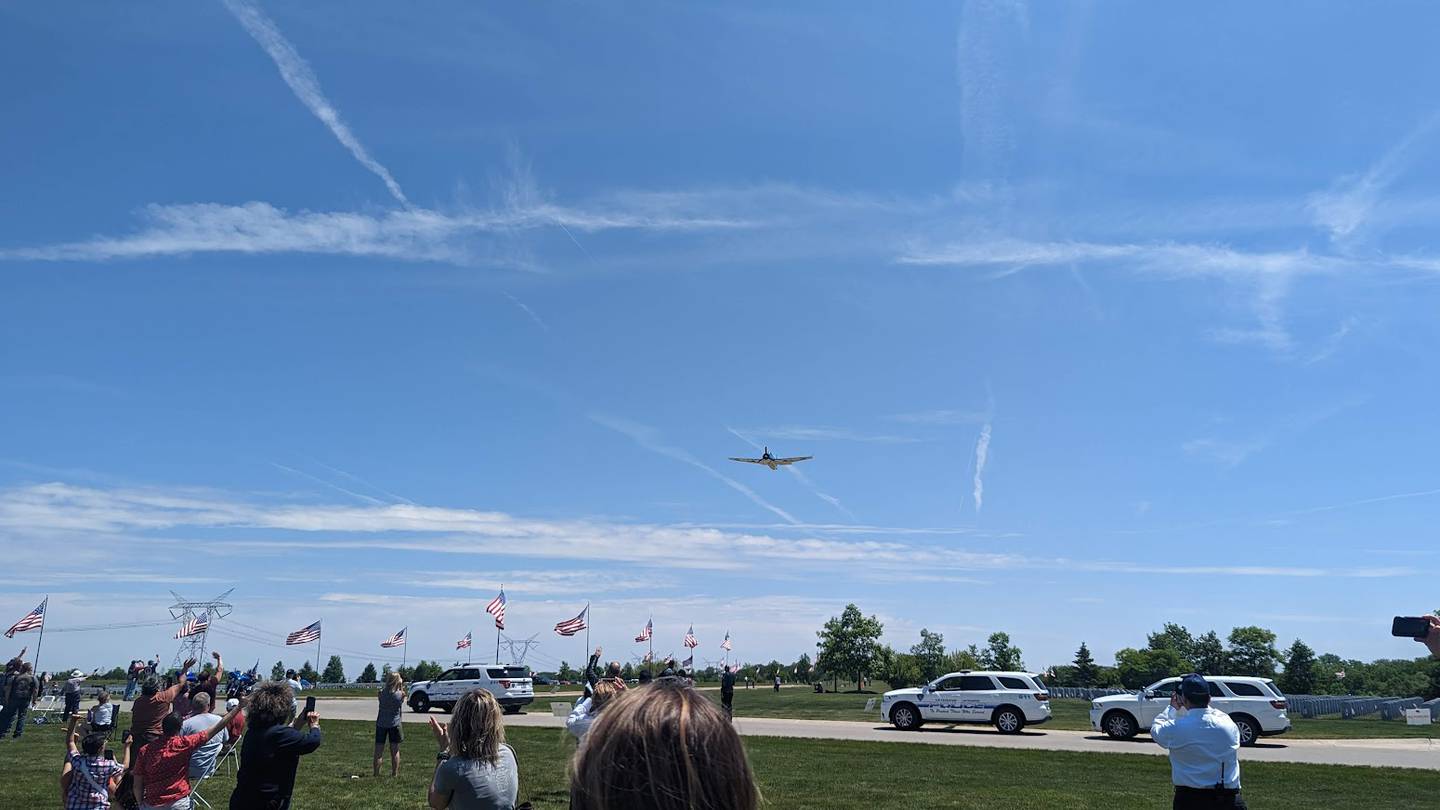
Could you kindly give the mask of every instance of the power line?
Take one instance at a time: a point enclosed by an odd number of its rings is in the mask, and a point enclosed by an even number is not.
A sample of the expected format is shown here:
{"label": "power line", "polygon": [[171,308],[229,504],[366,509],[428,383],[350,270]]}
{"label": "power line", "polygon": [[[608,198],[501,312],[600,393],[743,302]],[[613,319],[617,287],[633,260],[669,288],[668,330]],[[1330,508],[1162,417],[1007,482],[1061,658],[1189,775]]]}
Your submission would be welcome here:
{"label": "power line", "polygon": [[172,621],[162,621],[160,622],[140,622],[105,624],[72,626],[68,627],[53,628],[47,627],[47,631],[51,633],[82,632],[122,629],[171,625]]}

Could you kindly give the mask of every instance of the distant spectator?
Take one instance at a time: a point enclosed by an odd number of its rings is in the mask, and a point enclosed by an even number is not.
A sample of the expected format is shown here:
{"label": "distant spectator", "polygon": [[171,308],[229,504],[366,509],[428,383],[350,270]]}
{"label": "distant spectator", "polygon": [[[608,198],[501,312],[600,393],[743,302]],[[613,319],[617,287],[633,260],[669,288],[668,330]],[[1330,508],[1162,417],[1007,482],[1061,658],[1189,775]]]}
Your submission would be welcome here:
{"label": "distant spectator", "polygon": [[1434,658],[1440,659],[1440,616],[1432,614],[1426,616],[1429,623],[1429,631],[1426,636],[1417,640],[1426,645],[1431,654]]}
{"label": "distant spectator", "polygon": [[217,718],[217,722],[201,732],[185,735],[181,733],[183,722],[178,714],[170,713],[163,717],[161,736],[141,747],[134,769],[133,780],[134,795],[142,810],[190,810],[192,787],[188,778],[190,759],[193,752],[224,731],[232,717]]}
{"label": "distant spectator", "polygon": [[401,727],[401,716],[403,709],[405,696],[404,681],[398,672],[390,672],[378,694],[378,704],[373,757],[373,776],[379,777],[383,751],[387,740],[389,745],[392,777],[398,776],[400,761],[400,746],[403,739]]}
{"label": "distant spectator", "polygon": [[773,687],[775,692],[779,692],[781,688],[782,682],[781,676],[777,673],[774,677],[773,682]]}
{"label": "distant spectator", "polygon": [[38,700],[40,694],[38,681],[34,675],[32,665],[27,662],[21,664],[20,670],[8,679],[0,713],[0,738],[4,737],[14,720],[15,726],[13,737],[17,739],[22,736],[26,718],[31,706]]}
{"label": "distant spectator", "polygon": [[433,780],[428,793],[429,807],[433,810],[514,810],[518,796],[518,767],[512,748],[504,742],[504,730],[500,706],[489,691],[477,688],[463,695],[454,707],[450,724],[441,725],[431,717],[430,726],[440,748]]}
{"label": "distant spectator", "polygon": [[172,702],[172,711],[184,718],[191,714],[191,694],[196,688],[198,679],[195,673],[191,672],[182,674],[177,680],[181,688]]}
{"label": "distant spectator", "polygon": [[128,749],[122,749],[120,762],[103,757],[106,735],[93,731],[80,740],[73,720],[67,731],[67,756],[61,772],[60,784],[64,802],[64,810],[106,810],[111,805],[129,761]]}
{"label": "distant spectator", "polygon": [[675,660],[672,658],[666,661],[664,669],[663,669],[660,677],[665,678],[674,678],[677,674],[677,669]]}
{"label": "distant spectator", "polygon": [[211,707],[218,706],[218,688],[221,681],[225,676],[225,670],[221,653],[213,650],[211,654],[215,662],[215,668],[213,672],[198,679],[190,690],[190,697],[192,701],[197,693],[203,692],[208,695],[210,699],[209,703]]}
{"label": "distant spectator", "polygon": [[736,679],[735,670],[727,665],[722,672],[720,683],[720,691],[723,707],[728,717],[733,715],[733,702]]}
{"label": "distant spectator", "polygon": [[[158,678],[154,675],[148,675],[142,685],[140,697],[135,700],[131,710],[132,751],[131,760],[137,762],[140,747],[161,735],[163,719],[172,712],[172,704],[182,687],[178,685],[162,690]],[[182,672],[189,669],[194,663],[193,659],[186,661]]]}
{"label": "distant spectator", "polygon": [[623,686],[618,686],[612,681],[607,679],[597,682],[591,696],[583,698],[576,704],[566,721],[566,728],[579,740],[583,740],[586,734],[600,712],[613,698],[623,690]]}
{"label": "distant spectator", "polygon": [[[246,724],[246,714],[241,712],[234,715],[227,729],[226,740],[220,752],[221,759],[241,740]],[[240,705],[241,701],[237,698],[229,698],[226,704],[227,713]]]}
{"label": "distant spectator", "polygon": [[[193,783],[207,777],[213,772],[219,753],[228,740],[229,720],[224,729],[191,753],[187,776]],[[204,732],[221,720],[220,716],[212,713],[209,694],[198,692],[192,700],[192,714],[183,721],[180,732],[182,736]]]}
{"label": "distant spectator", "polygon": [[591,739],[579,751],[571,769],[570,810],[756,810],[761,799],[738,734],[720,708],[692,688],[674,680],[661,679],[646,689],[624,693],[613,700],[590,730]]}
{"label": "distant spectator", "polygon": [[[14,657],[7,662],[4,668],[3,676],[0,676],[0,701],[4,701],[3,700],[8,684],[9,679],[13,676],[19,674],[23,668],[23,658],[25,653],[28,649],[28,644]],[[1,707],[4,702],[0,702]]]}
{"label": "distant spectator", "polygon": [[141,678],[145,675],[145,666],[144,662],[133,658],[127,671],[127,685],[123,696],[123,700],[128,701],[132,700],[138,690]]}
{"label": "distant spectator", "polygon": [[650,684],[653,680],[653,676],[648,665],[647,667],[641,670],[638,676],[638,681],[640,685]]}
{"label": "distant spectator", "polygon": [[80,702],[80,684],[86,680],[85,674],[78,669],[72,671],[62,687],[61,692],[64,702],[64,706],[61,717],[61,722],[66,722],[70,717],[78,714]]}
{"label": "distant spectator", "polygon": [[230,810],[288,810],[300,757],[318,749],[322,740],[318,713],[312,712],[304,716],[295,716],[295,695],[289,683],[272,681],[260,684],[250,695],[247,720],[248,727],[241,744],[240,767],[230,801]]}
{"label": "distant spectator", "polygon": [[87,719],[92,733],[102,733],[108,737],[112,730],[115,716],[115,705],[110,702],[110,695],[107,689],[102,688],[99,692],[97,705],[91,708],[87,714]]}

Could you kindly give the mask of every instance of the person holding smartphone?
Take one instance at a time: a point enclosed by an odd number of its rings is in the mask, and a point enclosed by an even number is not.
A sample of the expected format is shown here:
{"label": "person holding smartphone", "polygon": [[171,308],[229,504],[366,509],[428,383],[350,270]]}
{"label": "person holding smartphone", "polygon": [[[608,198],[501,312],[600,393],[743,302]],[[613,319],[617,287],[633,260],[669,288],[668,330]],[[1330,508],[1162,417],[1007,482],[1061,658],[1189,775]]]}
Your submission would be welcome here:
{"label": "person holding smartphone", "polygon": [[1432,656],[1440,660],[1440,616],[1431,614],[1421,618],[1426,621],[1426,634],[1416,637],[1416,641],[1426,645]]}
{"label": "person holding smartphone", "polygon": [[1151,729],[1152,740],[1169,752],[1174,788],[1173,810],[1219,809],[1246,810],[1247,806],[1241,794],[1239,755],[1240,741],[1238,728],[1228,715],[1210,707],[1211,694],[1208,682],[1199,673],[1185,675],[1172,695],[1169,707],[1154,719]]}
{"label": "person holding smartphone", "polygon": [[248,699],[247,728],[241,745],[240,766],[229,804],[231,810],[289,810],[300,757],[312,753],[321,746],[321,733],[313,696],[308,699],[305,713],[296,714],[295,695],[289,684],[282,681],[267,681],[252,691]]}
{"label": "person holding smartphone", "polygon": [[128,745],[122,745],[122,760],[116,763],[113,750],[105,749],[107,734],[92,732],[80,739],[77,730],[79,715],[71,715],[67,729],[67,754],[61,773],[60,782],[62,806],[65,810],[107,810],[116,794],[121,780],[128,765],[129,754]]}

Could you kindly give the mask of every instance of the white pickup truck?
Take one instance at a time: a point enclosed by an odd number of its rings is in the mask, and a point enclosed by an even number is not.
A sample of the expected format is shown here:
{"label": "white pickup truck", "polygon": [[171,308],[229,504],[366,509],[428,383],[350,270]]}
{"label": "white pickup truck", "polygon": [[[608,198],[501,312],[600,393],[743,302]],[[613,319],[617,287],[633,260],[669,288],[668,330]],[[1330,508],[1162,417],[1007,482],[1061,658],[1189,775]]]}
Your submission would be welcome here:
{"label": "white pickup truck", "polygon": [[415,712],[424,713],[435,707],[448,712],[463,695],[475,689],[484,689],[491,692],[506,714],[515,713],[534,700],[533,684],[528,668],[514,665],[469,665],[451,668],[432,680],[416,682],[409,687],[408,703]]}

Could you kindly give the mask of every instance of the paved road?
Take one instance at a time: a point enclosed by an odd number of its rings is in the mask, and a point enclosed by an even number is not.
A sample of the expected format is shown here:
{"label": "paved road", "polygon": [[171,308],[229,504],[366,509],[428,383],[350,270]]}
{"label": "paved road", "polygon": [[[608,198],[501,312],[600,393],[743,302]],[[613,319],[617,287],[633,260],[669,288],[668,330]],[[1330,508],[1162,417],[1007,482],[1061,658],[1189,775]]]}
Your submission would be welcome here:
{"label": "paved road", "polygon": [[[1093,732],[1032,728],[1017,736],[1001,735],[992,728],[975,726],[930,727],[914,732],[902,732],[882,723],[737,717],[736,726],[742,735],[974,746],[1018,749],[1163,755],[1164,751],[1144,737],[1122,743]],[[1440,770],[1440,746],[1423,739],[1327,740],[1288,740],[1281,738],[1266,738],[1261,744],[1241,750],[1242,761],[1271,761],[1313,764],[1384,766]],[[323,719],[374,720],[376,706],[369,700],[321,699],[316,706]],[[505,717],[506,725],[562,728],[565,720],[533,708],[530,712]],[[416,714],[407,710],[402,719],[408,722],[426,722],[429,716],[445,719],[445,713]]]}

